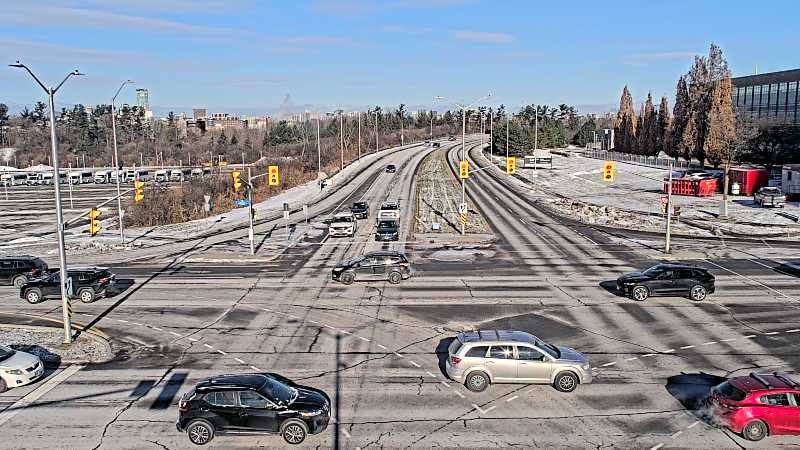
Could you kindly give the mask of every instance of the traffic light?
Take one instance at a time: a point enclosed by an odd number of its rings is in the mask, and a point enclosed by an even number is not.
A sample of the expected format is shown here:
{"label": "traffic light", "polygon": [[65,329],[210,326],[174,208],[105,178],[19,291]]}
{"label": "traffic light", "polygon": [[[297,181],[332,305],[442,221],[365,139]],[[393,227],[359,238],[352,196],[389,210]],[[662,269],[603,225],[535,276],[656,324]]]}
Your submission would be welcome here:
{"label": "traffic light", "polygon": [[467,179],[469,176],[469,164],[467,160],[461,160],[459,166],[459,175],[460,179]]}
{"label": "traffic light", "polygon": [[275,186],[279,185],[279,169],[277,165],[268,166],[268,186]]}
{"label": "traffic light", "polygon": [[89,231],[91,236],[95,236],[101,229],[100,221],[97,220],[101,213],[101,211],[95,208],[91,208],[89,215]]}
{"label": "traffic light", "polygon": [[241,172],[236,170],[232,170],[231,174],[233,181],[233,188],[235,192],[238,192],[242,185],[242,181],[240,180]]}
{"label": "traffic light", "polygon": [[145,185],[144,181],[136,180],[134,183],[135,191],[134,195],[134,199],[136,203],[141,202],[144,198],[143,190]]}
{"label": "traffic light", "polygon": [[613,182],[614,180],[615,165],[613,161],[605,161],[603,167],[603,182]]}
{"label": "traffic light", "polygon": [[516,172],[516,158],[512,156],[507,158],[506,159],[506,169],[507,175],[514,175]]}

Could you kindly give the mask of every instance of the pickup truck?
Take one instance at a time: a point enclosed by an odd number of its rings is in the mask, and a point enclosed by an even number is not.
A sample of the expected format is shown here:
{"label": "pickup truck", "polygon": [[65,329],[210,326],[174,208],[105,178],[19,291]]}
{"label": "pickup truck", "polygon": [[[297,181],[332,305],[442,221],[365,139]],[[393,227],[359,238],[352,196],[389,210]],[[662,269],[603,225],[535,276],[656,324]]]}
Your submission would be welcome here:
{"label": "pickup truck", "polygon": [[762,207],[770,206],[783,208],[785,205],[786,198],[780,189],[776,187],[761,187],[754,195],[754,203]]}

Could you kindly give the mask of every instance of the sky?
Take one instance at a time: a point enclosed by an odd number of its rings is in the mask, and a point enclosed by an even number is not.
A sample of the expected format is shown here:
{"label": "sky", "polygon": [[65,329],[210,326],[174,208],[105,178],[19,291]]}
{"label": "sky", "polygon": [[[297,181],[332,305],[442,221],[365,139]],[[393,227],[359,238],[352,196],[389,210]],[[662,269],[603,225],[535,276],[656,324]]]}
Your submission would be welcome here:
{"label": "sky", "polygon": [[[275,114],[281,111],[361,110],[376,106],[395,108],[403,102],[410,109],[452,109],[454,103],[468,103],[491,92],[487,106],[505,105],[514,109],[524,104],[575,104],[582,113],[615,110],[623,86],[627,84],[638,104],[648,95],[673,97],[677,78],[690,67],[693,55],[706,53],[710,42],[720,45],[735,75],[800,68],[797,34],[800,13],[795,0],[776,0],[763,3],[707,0],[573,2],[517,0],[313,0],[307,1],[211,0],[12,0],[0,9],[0,62],[24,62],[48,85],[57,85],[69,71],[78,68],[87,75],[70,79],[57,94],[58,105],[108,103],[124,79],[136,81],[119,96],[120,103],[135,103],[134,88],[148,88],[152,108],[158,116],[170,111],[191,113],[193,106],[238,115]],[[8,104],[13,112],[45,98],[45,94],[23,70],[0,66],[0,102]]]}

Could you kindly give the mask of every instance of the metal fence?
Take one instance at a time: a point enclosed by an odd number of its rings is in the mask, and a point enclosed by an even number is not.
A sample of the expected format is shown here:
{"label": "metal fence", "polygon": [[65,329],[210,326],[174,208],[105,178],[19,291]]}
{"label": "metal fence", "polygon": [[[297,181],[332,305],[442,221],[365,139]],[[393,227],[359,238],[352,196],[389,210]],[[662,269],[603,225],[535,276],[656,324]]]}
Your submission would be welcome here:
{"label": "metal fence", "polygon": [[626,153],[592,150],[582,150],[581,154],[586,157],[597,159],[618,161],[645,166],[668,169],[671,161],[674,169],[692,169],[694,168],[703,169],[702,165],[694,161],[690,162],[681,159],[676,160],[668,158],[660,158],[653,156],[638,155]]}

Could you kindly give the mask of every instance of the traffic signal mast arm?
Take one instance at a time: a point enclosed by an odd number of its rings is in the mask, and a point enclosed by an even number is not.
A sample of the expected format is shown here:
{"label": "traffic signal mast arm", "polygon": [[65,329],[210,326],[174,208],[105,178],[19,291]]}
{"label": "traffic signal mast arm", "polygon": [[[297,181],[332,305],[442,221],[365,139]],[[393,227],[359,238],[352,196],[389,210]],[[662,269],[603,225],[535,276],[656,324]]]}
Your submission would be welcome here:
{"label": "traffic signal mast arm", "polygon": [[113,201],[114,201],[118,198],[123,197],[135,191],[135,187],[121,193],[120,194],[102,202],[88,209],[83,211],[73,218],[64,222],[64,227],[82,219],[85,219],[92,209],[98,209]]}

